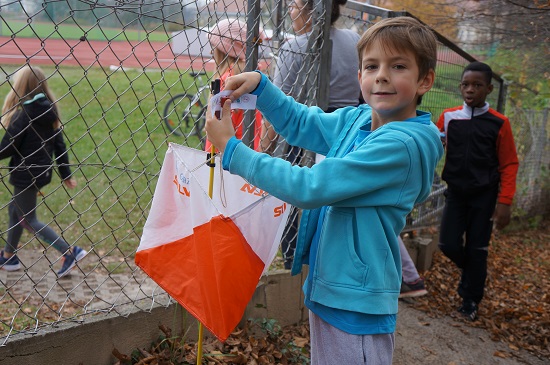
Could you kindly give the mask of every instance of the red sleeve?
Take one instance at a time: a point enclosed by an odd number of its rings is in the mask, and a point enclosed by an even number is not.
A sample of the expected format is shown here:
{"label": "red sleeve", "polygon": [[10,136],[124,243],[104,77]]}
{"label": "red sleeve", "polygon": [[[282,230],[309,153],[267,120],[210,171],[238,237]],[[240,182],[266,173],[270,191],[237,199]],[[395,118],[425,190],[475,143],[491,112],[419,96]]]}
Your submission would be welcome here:
{"label": "red sleeve", "polygon": [[514,141],[510,123],[508,118],[504,117],[504,123],[501,127],[497,141],[497,153],[499,161],[499,170],[501,179],[500,184],[500,191],[498,197],[498,203],[509,205],[511,205],[516,191],[516,179],[519,165]]}
{"label": "red sleeve", "polygon": [[254,150],[257,151],[261,152],[261,144],[260,146],[261,140],[261,131],[263,118],[261,114],[258,110],[255,111],[255,115],[254,142]]}
{"label": "red sleeve", "polygon": [[441,132],[445,132],[444,127],[445,129],[444,123],[445,117],[444,119],[445,112],[443,112],[440,116],[437,122],[437,126],[440,131]]}

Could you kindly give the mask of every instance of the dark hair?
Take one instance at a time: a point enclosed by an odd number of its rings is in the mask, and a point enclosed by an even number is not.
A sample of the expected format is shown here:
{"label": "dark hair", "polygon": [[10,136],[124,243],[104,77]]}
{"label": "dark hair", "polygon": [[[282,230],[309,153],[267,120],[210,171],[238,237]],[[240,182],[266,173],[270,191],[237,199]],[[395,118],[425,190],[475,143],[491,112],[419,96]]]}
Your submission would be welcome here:
{"label": "dark hair", "polygon": [[347,2],[347,0],[333,0],[332,3],[332,7],[330,24],[332,25],[338,20],[340,16],[341,6],[345,5]]}
{"label": "dark hair", "polygon": [[[342,6],[346,4],[348,0],[333,0],[332,3],[332,8],[331,13],[330,24],[333,25],[339,18],[341,14],[341,11],[340,6]],[[313,0],[303,0],[302,2],[304,6],[304,8],[308,10],[308,11],[312,11],[313,9]]]}
{"label": "dark hair", "polygon": [[490,85],[492,82],[493,73],[491,67],[488,65],[484,63],[480,62],[472,62],[464,68],[463,73],[462,71],[462,76],[468,71],[473,71],[482,72],[485,76],[487,84]]}

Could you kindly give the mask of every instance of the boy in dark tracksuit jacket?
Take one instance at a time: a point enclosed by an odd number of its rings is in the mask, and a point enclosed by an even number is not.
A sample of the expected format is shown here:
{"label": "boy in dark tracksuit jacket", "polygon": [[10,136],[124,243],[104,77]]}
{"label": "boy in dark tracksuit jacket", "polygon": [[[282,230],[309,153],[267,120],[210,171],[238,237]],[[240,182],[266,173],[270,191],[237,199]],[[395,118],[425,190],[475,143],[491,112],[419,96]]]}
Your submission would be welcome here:
{"label": "boy in dark tracksuit jacket", "polygon": [[464,301],[458,311],[472,321],[476,319],[478,306],[483,296],[487,271],[488,248],[494,221],[498,230],[504,228],[510,221],[511,205],[515,193],[518,161],[510,123],[507,117],[490,108],[486,100],[487,95],[493,90],[491,68],[482,62],[473,62],[464,69],[460,86],[464,105],[443,111],[438,121],[437,126],[445,136],[441,139],[446,147],[446,158],[442,178],[447,183],[446,202],[441,223],[439,248],[463,271],[457,291]]}

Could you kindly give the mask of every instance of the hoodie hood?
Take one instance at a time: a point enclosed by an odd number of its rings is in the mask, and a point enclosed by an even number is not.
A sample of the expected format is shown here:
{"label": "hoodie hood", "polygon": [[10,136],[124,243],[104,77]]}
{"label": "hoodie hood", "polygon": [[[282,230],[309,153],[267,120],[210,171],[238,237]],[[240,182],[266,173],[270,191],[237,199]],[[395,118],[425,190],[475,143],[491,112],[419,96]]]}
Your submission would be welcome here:
{"label": "hoodie hood", "polygon": [[48,100],[45,94],[41,93],[35,95],[33,99],[25,101],[23,104],[23,109],[22,113],[28,117],[31,123],[37,123],[44,126],[48,125],[52,125],[58,119],[56,107]]}

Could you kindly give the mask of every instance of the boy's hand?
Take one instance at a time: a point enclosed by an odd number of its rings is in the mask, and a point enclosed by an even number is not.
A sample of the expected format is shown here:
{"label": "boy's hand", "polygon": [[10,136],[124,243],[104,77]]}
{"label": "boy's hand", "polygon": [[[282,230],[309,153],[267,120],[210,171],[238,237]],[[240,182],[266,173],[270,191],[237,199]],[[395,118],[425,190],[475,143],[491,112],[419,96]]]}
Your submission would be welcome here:
{"label": "boy's hand", "polygon": [[221,115],[221,120],[219,120],[211,114],[210,106],[206,112],[206,119],[205,128],[207,139],[221,152],[223,152],[229,139],[235,135],[235,133],[231,117],[231,101],[228,100],[224,103]]}
{"label": "boy's hand", "polygon": [[69,178],[63,181],[63,182],[67,188],[72,189],[76,187],[77,186],[77,182],[76,179],[72,178]]}
{"label": "boy's hand", "polygon": [[504,228],[509,224],[511,216],[511,206],[509,205],[504,204],[500,203],[497,203],[494,213],[492,218],[495,223],[498,230],[500,230]]}
{"label": "boy's hand", "polygon": [[243,95],[251,92],[256,89],[262,78],[261,74],[257,72],[246,72],[228,78],[226,79],[224,90],[234,90],[230,97],[233,102]]}

